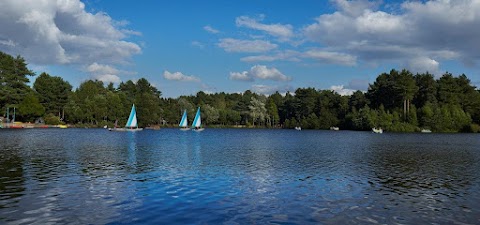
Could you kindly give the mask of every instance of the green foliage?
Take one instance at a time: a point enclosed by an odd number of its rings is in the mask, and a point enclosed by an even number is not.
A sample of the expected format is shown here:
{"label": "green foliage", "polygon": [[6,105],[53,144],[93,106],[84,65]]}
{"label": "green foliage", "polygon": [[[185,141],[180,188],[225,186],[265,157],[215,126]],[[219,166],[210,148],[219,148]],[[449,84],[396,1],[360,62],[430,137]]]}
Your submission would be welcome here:
{"label": "green foliage", "polygon": [[220,115],[218,110],[215,108],[207,104],[203,106],[202,111],[203,111],[202,116],[204,118],[203,121],[205,121],[207,125],[210,124],[215,124],[218,120]]}
{"label": "green foliage", "polygon": [[12,107],[18,105],[24,98],[27,95],[32,91],[27,84],[29,80],[28,76],[34,76],[33,72],[27,68],[27,65],[22,57],[18,56],[15,58],[7,54],[0,52],[0,108],[3,112],[7,107]]}
{"label": "green foliage", "polygon": [[45,113],[45,109],[44,108],[40,103],[38,99],[34,93],[31,93],[26,96],[25,97],[19,105],[18,108],[18,114],[21,121],[26,122],[32,122],[37,118],[41,116]]}
{"label": "green foliage", "polygon": [[467,132],[480,133],[480,125],[476,124],[472,124],[470,125],[468,130],[464,130]]}
{"label": "green foliage", "polygon": [[271,127],[275,127],[278,125],[280,117],[279,114],[277,104],[276,105],[275,100],[271,95],[267,100],[266,106],[268,122],[267,120],[267,126]]}
{"label": "green foliage", "polygon": [[249,112],[250,116],[252,119],[252,125],[255,126],[255,122],[262,123],[264,122],[267,114],[267,109],[265,108],[265,104],[266,98],[261,98],[251,97],[250,105],[248,106],[249,108]]}
{"label": "green foliage", "polygon": [[39,94],[41,103],[44,106],[47,113],[60,114],[63,110],[65,106],[68,102],[68,98],[71,91],[72,87],[69,83],[65,81],[60,77],[53,77],[46,73],[42,73],[35,81],[33,85],[34,90]]}
{"label": "green foliage", "polygon": [[465,75],[455,76],[447,72],[436,81],[433,74],[426,73],[414,75],[407,70],[392,70],[388,73],[381,73],[370,86],[367,92],[357,91],[350,96],[342,96],[330,90],[320,90],[310,87],[297,89],[293,94],[289,92],[282,94],[277,92],[269,96],[257,94],[248,90],[243,93],[219,93],[209,94],[201,91],[194,95],[175,98],[162,98],[159,90],[143,78],[135,82],[130,80],[120,83],[117,88],[113,83],[106,84],[97,80],[88,80],[82,83],[73,92],[71,85],[61,78],[42,73],[35,81],[32,88],[28,87],[29,77],[34,75],[27,67],[24,59],[19,56],[15,58],[0,51],[0,109],[5,112],[6,107],[17,107],[19,118],[30,121],[46,113],[45,120],[52,125],[63,122],[93,126],[111,125],[117,121],[119,126],[125,124],[132,104],[136,104],[139,126],[177,126],[183,110],[187,110],[188,118],[193,119],[197,107],[201,107],[204,124],[211,126],[235,126],[276,127],[293,128],[300,125],[305,129],[328,129],[334,125],[342,129],[369,130],[373,127],[380,127],[387,131],[410,132],[429,129],[435,132],[457,132],[461,131],[478,132],[480,121],[480,93]]}
{"label": "green foliage", "polygon": [[51,114],[47,114],[44,118],[45,124],[52,125],[58,125],[63,124],[59,117],[55,115],[50,113]]}
{"label": "green foliage", "polygon": [[414,105],[415,105],[420,108],[429,103],[432,104],[436,104],[437,102],[436,96],[437,92],[437,83],[435,80],[433,75],[428,73],[423,74],[419,74],[415,75],[414,79],[416,84],[419,89],[413,100]]}

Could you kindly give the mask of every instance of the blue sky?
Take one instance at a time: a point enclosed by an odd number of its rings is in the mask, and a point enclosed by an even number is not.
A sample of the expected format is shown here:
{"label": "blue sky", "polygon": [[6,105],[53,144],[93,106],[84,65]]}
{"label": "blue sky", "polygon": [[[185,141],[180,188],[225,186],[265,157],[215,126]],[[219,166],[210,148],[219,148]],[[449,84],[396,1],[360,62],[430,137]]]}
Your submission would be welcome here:
{"label": "blue sky", "polygon": [[0,3],[0,50],[14,55],[21,54],[37,74],[44,71],[52,75],[61,76],[75,87],[87,79],[96,79],[117,84],[122,81],[135,80],[144,77],[160,90],[165,98],[194,94],[199,91],[212,92],[241,92],[249,90],[264,94],[292,91],[300,87],[310,87],[335,90],[342,94],[348,94],[355,90],[366,90],[379,74],[390,70],[406,68],[414,72],[430,72],[438,76],[448,71],[456,75],[465,73],[476,86],[480,85],[480,30],[480,0],[439,1],[393,1],[341,0],[319,1],[310,0],[292,1],[265,0],[259,1],[205,1],[183,0],[178,1],[84,0],[41,1],[31,0],[5,0]]}

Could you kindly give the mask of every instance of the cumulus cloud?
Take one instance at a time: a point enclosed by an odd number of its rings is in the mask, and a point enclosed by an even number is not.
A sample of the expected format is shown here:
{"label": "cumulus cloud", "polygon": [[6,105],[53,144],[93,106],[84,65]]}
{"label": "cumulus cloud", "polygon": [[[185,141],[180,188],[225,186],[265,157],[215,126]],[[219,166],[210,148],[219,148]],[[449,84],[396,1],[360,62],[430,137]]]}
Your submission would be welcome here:
{"label": "cumulus cloud", "polygon": [[252,53],[256,53],[267,52],[274,49],[278,47],[278,45],[270,43],[269,41],[257,40],[242,40],[230,38],[226,38],[224,39],[220,39],[218,46],[222,48],[227,52],[235,52]]}
{"label": "cumulus cloud", "polygon": [[348,54],[336,52],[332,52],[320,50],[309,50],[302,55],[307,58],[311,58],[319,61],[322,62],[330,64],[336,64],[348,66],[352,66],[356,65],[356,57]]}
{"label": "cumulus cloud", "polygon": [[244,72],[230,72],[230,78],[231,80],[246,81],[254,81],[254,77],[247,71],[242,71]]}
{"label": "cumulus cloud", "polygon": [[288,50],[286,51],[278,52],[274,54],[270,55],[264,55],[248,56],[241,58],[241,61],[248,62],[269,62],[281,60],[284,61],[292,61],[297,62],[301,60],[299,58],[300,54],[296,51]]}
{"label": "cumulus cloud", "polygon": [[0,26],[2,30],[0,34],[0,50],[14,55],[19,54],[26,58],[29,62],[37,64],[90,64],[94,62],[109,63],[124,63],[129,60],[131,56],[141,53],[141,49],[137,44],[123,40],[129,35],[140,35],[139,32],[122,28],[125,23],[118,23],[102,11],[95,14],[87,12],[84,5],[80,0],[44,1],[28,0],[24,1],[10,0],[2,0],[0,4]]}
{"label": "cumulus cloud", "polygon": [[256,79],[266,80],[281,81],[287,81],[291,80],[291,77],[286,76],[277,69],[272,67],[273,68],[268,68],[267,66],[263,65],[254,65],[249,71],[237,72],[231,72],[230,75],[230,79],[234,80],[245,81],[253,81]]}
{"label": "cumulus cloud", "polygon": [[265,16],[261,14],[259,18],[253,18],[246,16],[241,16],[236,18],[236,25],[240,27],[245,27],[265,32],[280,39],[281,40],[287,40],[294,36],[293,30],[293,26],[289,25],[290,24],[285,25],[279,24],[265,24],[261,23]]}
{"label": "cumulus cloud", "polygon": [[345,88],[344,85],[334,85],[330,87],[330,91],[331,90],[343,96],[348,96],[353,94],[356,90]]}
{"label": "cumulus cloud", "polygon": [[108,74],[103,74],[101,75],[95,75],[94,78],[101,81],[105,83],[120,83],[121,81],[120,77],[116,76],[118,75]]}
{"label": "cumulus cloud", "polygon": [[86,70],[91,73],[94,73],[99,74],[97,73],[104,74],[118,74],[119,72],[119,70],[113,67],[112,66],[99,64],[95,62],[87,67]]}
{"label": "cumulus cloud", "polygon": [[198,77],[185,75],[184,74],[180,72],[176,72],[172,73],[168,71],[164,71],[164,73],[163,75],[165,79],[174,81],[189,82],[200,82],[200,80]]}
{"label": "cumulus cloud", "polygon": [[282,93],[280,94],[284,95],[287,92],[294,92],[295,89],[292,86],[288,85],[283,85],[279,86],[273,85],[274,86],[266,85],[259,84],[257,85],[252,85],[252,91],[259,94],[270,95],[275,93],[276,92]]}
{"label": "cumulus cloud", "polygon": [[137,73],[135,72],[128,71],[122,70],[120,70],[111,65],[100,64],[96,62],[89,65],[84,68],[84,71],[90,73],[93,78],[104,82],[107,83],[111,82],[116,83],[120,83],[121,79],[120,79],[119,75],[123,74],[124,75],[132,75]]}
{"label": "cumulus cloud", "polygon": [[348,0],[331,0],[337,7],[339,10],[347,14],[348,15],[354,16],[358,16],[362,14],[367,10],[375,9],[380,5],[381,1],[357,0],[352,0],[354,1]]}
{"label": "cumulus cloud", "polygon": [[209,25],[205,26],[204,25],[203,29],[208,32],[214,34],[220,33],[220,31],[214,28]]}
{"label": "cumulus cloud", "polygon": [[307,40],[319,43],[336,52],[348,54],[354,56],[359,60],[370,62],[378,62],[389,60],[402,63],[412,68],[429,69],[435,69],[439,67],[441,60],[447,60],[458,59],[469,64],[478,63],[480,58],[480,46],[477,39],[480,35],[480,13],[480,4],[477,0],[447,1],[434,0],[426,1],[406,1],[400,4],[396,4],[387,11],[379,10],[382,1],[352,0],[331,0],[337,7],[338,11],[330,14],[323,14],[316,18],[316,22],[304,27],[303,32]]}
{"label": "cumulus cloud", "polygon": [[412,72],[415,73],[423,73],[428,71],[430,73],[439,75],[440,70],[439,67],[439,62],[433,59],[431,59],[427,57],[417,57],[407,61],[407,64],[404,66]]}

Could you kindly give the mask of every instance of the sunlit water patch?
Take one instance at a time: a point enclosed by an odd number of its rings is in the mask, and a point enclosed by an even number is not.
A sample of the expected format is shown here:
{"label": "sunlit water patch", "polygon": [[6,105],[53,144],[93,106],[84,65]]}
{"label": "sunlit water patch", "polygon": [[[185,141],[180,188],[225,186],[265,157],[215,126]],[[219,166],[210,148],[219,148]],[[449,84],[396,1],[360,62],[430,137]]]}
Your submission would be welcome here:
{"label": "sunlit water patch", "polygon": [[202,132],[183,132],[176,129],[147,130],[140,132],[109,132],[103,129],[36,129],[12,130],[2,129],[0,135],[0,224],[263,224],[480,224],[480,212],[480,146],[479,136],[474,134],[373,134],[368,132],[229,129],[207,129]]}

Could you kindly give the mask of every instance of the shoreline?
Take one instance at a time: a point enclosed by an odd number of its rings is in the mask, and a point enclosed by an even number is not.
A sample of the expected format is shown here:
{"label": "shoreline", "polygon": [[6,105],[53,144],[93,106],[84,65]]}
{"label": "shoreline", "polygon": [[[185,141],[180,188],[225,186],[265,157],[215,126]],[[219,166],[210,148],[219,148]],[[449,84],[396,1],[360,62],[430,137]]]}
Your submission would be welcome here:
{"label": "shoreline", "polygon": [[[100,126],[96,126],[81,124],[71,124],[57,125],[39,124],[29,123],[16,122],[12,123],[4,123],[0,124],[0,129],[64,129],[68,128],[89,129],[106,129],[111,127]],[[295,128],[273,127],[255,127],[243,125],[223,126],[218,126],[214,125],[205,127],[205,128],[210,129],[246,129],[279,130],[295,130]],[[426,133],[424,134],[433,133],[478,133],[476,132],[436,132],[434,131],[424,132],[424,130],[419,128],[418,130],[412,131],[390,131],[386,130],[385,133]],[[373,132],[370,130],[361,130],[341,129],[337,130],[327,129],[307,129],[302,128],[302,130],[313,131],[313,130],[338,132],[339,131],[360,131]],[[143,128],[146,130],[176,129],[177,129],[177,126],[160,126],[149,126]]]}

